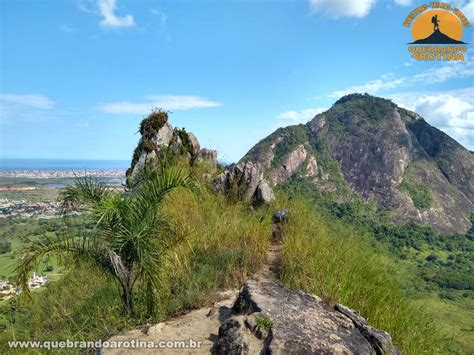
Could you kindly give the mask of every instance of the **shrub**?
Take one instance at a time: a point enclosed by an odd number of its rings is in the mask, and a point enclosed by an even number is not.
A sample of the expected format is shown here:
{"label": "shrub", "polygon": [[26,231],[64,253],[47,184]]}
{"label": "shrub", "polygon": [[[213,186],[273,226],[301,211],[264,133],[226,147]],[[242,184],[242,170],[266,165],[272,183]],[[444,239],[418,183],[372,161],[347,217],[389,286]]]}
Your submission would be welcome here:
{"label": "shrub", "polygon": [[142,144],[142,146],[145,151],[145,152],[150,153],[154,151],[155,151],[156,147],[155,143],[153,141],[149,140],[144,140]]}
{"label": "shrub", "polygon": [[271,320],[267,315],[263,314],[260,314],[255,317],[256,327],[264,330],[268,332],[273,326],[273,322]]}
{"label": "shrub", "polygon": [[11,245],[12,244],[8,241],[0,241],[0,254],[4,254],[10,252],[12,250]]}
{"label": "shrub", "polygon": [[149,139],[155,135],[168,121],[168,112],[163,110],[159,108],[154,108],[150,114],[145,118],[144,118],[140,124],[139,132],[145,139]]}
{"label": "shrub", "polygon": [[182,144],[180,154],[186,154],[190,152],[191,152],[191,144],[189,139],[189,135],[184,128],[180,129],[175,129],[176,133],[180,139]]}

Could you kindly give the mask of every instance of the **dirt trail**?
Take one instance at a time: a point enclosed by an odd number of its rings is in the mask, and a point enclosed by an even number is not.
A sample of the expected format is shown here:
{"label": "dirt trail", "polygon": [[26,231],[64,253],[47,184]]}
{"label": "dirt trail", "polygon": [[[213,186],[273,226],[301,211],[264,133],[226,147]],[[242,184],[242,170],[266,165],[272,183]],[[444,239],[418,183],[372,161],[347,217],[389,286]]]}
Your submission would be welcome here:
{"label": "dirt trail", "polygon": [[[188,348],[174,348],[150,349],[146,348],[134,349],[127,348],[113,349],[104,349],[102,354],[128,354],[132,353],[157,354],[210,354],[215,340],[217,339],[218,331],[221,322],[228,318],[231,312],[231,308],[236,298],[238,291],[226,291],[221,294],[222,300],[209,307],[198,309],[174,319],[154,325],[148,328],[136,329],[111,337],[109,341],[117,341],[129,342],[133,340],[157,343],[163,341],[184,341]],[[190,338],[195,342],[202,342],[199,347],[190,347]]]}
{"label": "dirt trail", "polygon": [[257,280],[268,279],[278,279],[279,277],[281,265],[281,248],[282,248],[280,244],[271,244],[267,252],[267,258],[265,263],[263,264],[262,269],[256,276]]}
{"label": "dirt trail", "polygon": [[[202,344],[197,348],[167,348],[157,349],[139,348],[133,349],[129,348],[107,349],[102,350],[102,354],[112,355],[136,353],[153,354],[211,354],[214,343],[217,339],[220,325],[231,316],[231,309],[238,295],[239,290],[228,290],[217,295],[219,301],[214,303],[212,306],[195,310],[176,318],[150,326],[145,326],[140,329],[136,329],[111,337],[109,341],[123,342],[140,341],[157,343],[164,341],[184,341],[186,345],[190,345],[189,339]],[[277,241],[273,240],[267,252],[267,258],[260,271],[254,276],[258,280],[271,280],[278,279],[281,262],[280,256],[281,246]],[[262,347],[259,340],[252,336],[248,337],[259,344],[249,344],[249,349],[261,349]]]}

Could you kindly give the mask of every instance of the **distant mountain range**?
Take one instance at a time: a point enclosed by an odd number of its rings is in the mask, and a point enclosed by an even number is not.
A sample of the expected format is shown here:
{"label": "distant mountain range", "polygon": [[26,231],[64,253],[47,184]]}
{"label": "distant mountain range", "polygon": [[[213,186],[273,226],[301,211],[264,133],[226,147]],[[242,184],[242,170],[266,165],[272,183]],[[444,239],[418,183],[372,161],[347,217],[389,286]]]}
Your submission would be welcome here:
{"label": "distant mountain range", "polygon": [[469,216],[474,210],[474,155],[449,136],[430,125],[418,114],[399,107],[389,100],[364,94],[351,94],[341,98],[327,112],[316,115],[309,123],[280,128],[254,146],[241,160],[259,163],[263,166],[266,179],[274,186],[301,184],[341,201],[349,199],[356,193],[366,200],[374,203],[381,209],[385,210],[394,221],[428,224],[443,232],[464,232],[470,228]]}

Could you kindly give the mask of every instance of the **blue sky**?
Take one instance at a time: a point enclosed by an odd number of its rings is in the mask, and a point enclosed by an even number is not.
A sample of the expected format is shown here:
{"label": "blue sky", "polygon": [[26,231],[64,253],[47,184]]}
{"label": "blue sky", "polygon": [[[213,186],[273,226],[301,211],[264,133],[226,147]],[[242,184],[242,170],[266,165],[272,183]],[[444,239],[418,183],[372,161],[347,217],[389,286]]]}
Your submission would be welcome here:
{"label": "blue sky", "polygon": [[[337,0],[259,1],[241,0],[225,1],[93,0],[62,1],[6,0],[1,2],[0,158],[129,159],[140,135],[136,134],[140,121],[153,105],[171,110],[170,123],[195,133],[203,146],[218,150],[220,159],[229,162],[238,160],[254,144],[278,127],[308,121],[317,113],[330,107],[337,98],[349,92],[367,92],[392,99],[397,103],[421,113],[430,123],[445,131],[470,149],[474,149],[474,68],[471,48],[464,62],[416,62],[410,58],[406,43],[412,41],[409,30],[401,25],[410,10],[426,2],[411,0]],[[474,0],[461,0],[454,2],[472,22],[474,15]],[[474,43],[471,28],[464,30],[464,42]]]}

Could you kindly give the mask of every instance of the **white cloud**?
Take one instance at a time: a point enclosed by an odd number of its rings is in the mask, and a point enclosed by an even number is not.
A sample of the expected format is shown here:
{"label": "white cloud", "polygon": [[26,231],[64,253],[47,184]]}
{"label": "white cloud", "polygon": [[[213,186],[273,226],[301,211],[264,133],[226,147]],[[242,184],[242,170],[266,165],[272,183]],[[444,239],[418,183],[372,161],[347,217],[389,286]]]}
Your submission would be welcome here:
{"label": "white cloud", "polygon": [[278,120],[282,121],[282,123],[287,125],[292,124],[296,124],[305,123],[312,119],[316,115],[328,109],[320,107],[316,108],[305,109],[298,111],[287,111],[280,114],[277,117]]}
{"label": "white cloud", "polygon": [[0,123],[21,121],[28,122],[37,122],[43,120],[47,117],[50,118],[56,103],[46,96],[37,94],[25,94],[27,95],[20,94],[4,93],[0,95]]}
{"label": "white cloud", "polygon": [[104,28],[110,28],[131,27],[135,25],[134,19],[132,15],[128,14],[124,16],[117,16],[115,12],[117,4],[117,0],[80,0],[77,5],[80,10],[85,13],[90,14],[102,16],[103,18],[99,23],[100,26]]}
{"label": "white cloud", "polygon": [[376,0],[356,0],[358,1],[350,0],[310,0],[309,3],[311,13],[320,12],[327,16],[331,18],[352,17],[361,18],[365,17],[370,11],[375,4]]}
{"label": "white cloud", "polygon": [[394,0],[395,4],[396,4],[400,6],[408,6],[412,5],[412,0]]}
{"label": "white cloud", "polygon": [[44,95],[32,94],[25,95],[13,94],[0,94],[0,102],[4,105],[9,105],[7,104],[13,105],[32,108],[39,109],[52,109],[56,103]]}
{"label": "white cloud", "polygon": [[150,10],[152,14],[157,16],[159,19],[161,25],[163,28],[166,24],[168,17],[165,13],[159,10],[155,9],[152,9]]}
{"label": "white cloud", "polygon": [[122,27],[130,27],[135,25],[134,20],[132,15],[128,14],[122,17],[115,15],[116,5],[116,0],[98,0],[99,13],[103,16],[103,20],[100,21],[100,26],[103,27],[117,28]]}
{"label": "white cloud", "polygon": [[445,132],[465,146],[470,149],[474,149],[474,88],[468,88],[439,93],[435,93],[413,92],[397,94],[389,96],[394,102],[401,106],[418,113],[425,118],[427,122]]}
{"label": "white cloud", "polygon": [[374,94],[402,87],[407,87],[421,84],[442,83],[452,79],[459,79],[474,76],[474,62],[468,59],[466,54],[466,61],[450,62],[439,66],[439,67],[427,69],[415,75],[406,77],[398,77],[392,73],[383,74],[379,78],[360,85],[350,86],[340,90],[336,90],[330,93],[329,96],[338,98],[347,94],[356,92],[359,93],[367,93]]}
{"label": "white cloud", "polygon": [[151,96],[146,96],[142,102],[129,102],[127,101],[108,103],[99,106],[98,108],[106,113],[119,114],[144,114],[150,111],[154,106],[168,110],[187,110],[197,108],[205,108],[222,106],[223,104],[219,102],[207,100],[208,99],[196,96],[172,95],[149,95]]}
{"label": "white cloud", "polygon": [[439,83],[444,82],[450,79],[459,79],[469,77],[474,75],[474,62],[466,57],[466,61],[453,62],[449,62],[442,66],[428,69],[414,76],[411,80],[412,83]]}
{"label": "white cloud", "polygon": [[351,86],[341,90],[337,90],[332,92],[329,96],[338,98],[342,96],[346,95],[350,93],[370,93],[374,94],[381,91],[393,89],[398,87],[404,85],[406,80],[403,78],[398,78],[392,73],[388,73],[383,75],[378,79],[359,85]]}

